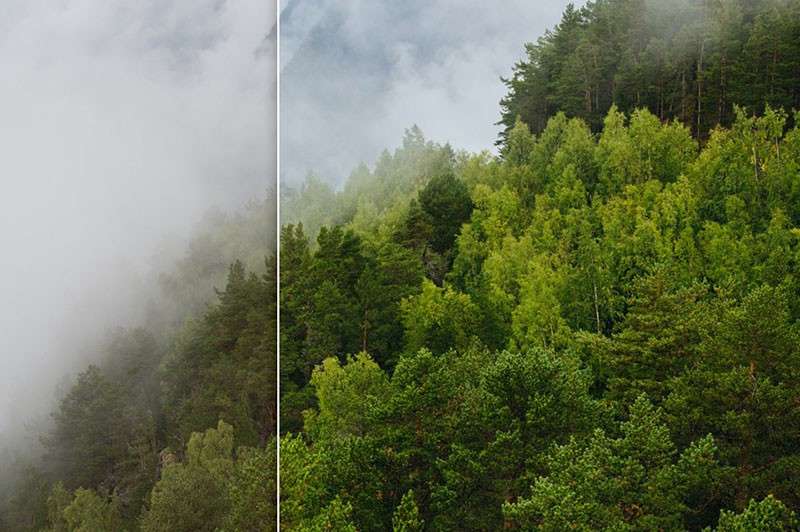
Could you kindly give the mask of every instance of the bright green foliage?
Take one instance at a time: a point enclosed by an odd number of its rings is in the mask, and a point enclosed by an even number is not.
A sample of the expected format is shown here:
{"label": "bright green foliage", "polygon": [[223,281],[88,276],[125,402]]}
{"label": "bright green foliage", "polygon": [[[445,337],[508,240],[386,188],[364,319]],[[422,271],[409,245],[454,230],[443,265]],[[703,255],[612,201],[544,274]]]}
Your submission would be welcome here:
{"label": "bright green foliage", "polygon": [[357,528],[352,522],[350,516],[352,509],[350,505],[342,503],[340,499],[336,498],[319,514],[308,522],[302,523],[295,529],[302,532],[357,532]]}
{"label": "bright green foliage", "polygon": [[355,357],[350,357],[345,365],[341,366],[335,358],[325,359],[322,364],[315,369],[311,379],[311,385],[315,388],[318,404],[319,414],[307,421],[306,430],[316,434],[319,430],[330,437],[336,434],[345,435],[361,435],[368,430],[368,411],[371,403],[383,401],[388,393],[388,379],[383,370],[365,353],[361,353]]}
{"label": "bright green foliage", "polygon": [[[343,249],[347,229],[324,229],[318,252],[311,253],[292,228],[285,229],[290,255],[290,345],[299,347],[285,355],[289,367],[304,367],[285,396],[297,411],[288,436],[284,499],[286,528],[309,525],[348,508],[346,522],[360,530],[388,530],[414,511],[426,530],[494,530],[505,528],[560,530],[697,530],[720,525],[771,493],[793,512],[800,508],[800,406],[799,244],[800,137],[785,115],[767,107],[762,117],[739,112],[730,129],[716,129],[707,140],[690,134],[708,128],[709,109],[699,123],[673,116],[666,93],[663,112],[643,109],[628,114],[602,102],[602,88],[593,85],[576,100],[571,87],[585,73],[599,82],[614,62],[603,64],[581,35],[592,25],[613,36],[614,6],[623,9],[629,4],[625,0],[569,10],[537,60],[562,64],[553,86],[515,85],[538,95],[524,105],[537,117],[534,136],[523,122],[516,121],[498,158],[455,156],[447,172],[425,174],[414,187],[381,200],[365,192],[357,205],[385,205],[361,219],[359,257],[325,250]],[[454,206],[451,190],[432,191],[450,174],[467,185],[472,211],[455,232],[454,244],[441,254],[431,245],[437,223],[429,206]],[[662,44],[638,57],[621,57],[620,98],[625,101],[648,57],[666,62],[681,55]],[[322,331],[330,318],[336,341],[317,350],[301,347],[308,323]],[[544,109],[555,101],[581,116],[592,95],[592,124]],[[382,324],[403,324],[392,336],[376,333]],[[713,51],[714,75],[730,65]],[[314,314],[320,291],[333,305]],[[725,21],[736,28],[738,14],[731,4]],[[347,265],[309,265],[330,256]],[[359,173],[358,190],[368,191],[369,177]],[[696,44],[690,31],[680,37],[683,47]],[[737,43],[727,43],[724,54],[734,53]],[[606,121],[599,136],[590,131]]]}
{"label": "bright green foliage", "polygon": [[[749,116],[743,108],[736,108],[736,119],[730,130],[716,130],[712,135],[707,146],[690,171],[700,202],[701,213],[711,221],[749,224],[762,231],[775,209],[780,209],[796,223],[798,219],[798,191],[795,179],[798,166],[797,154],[789,150],[781,150],[781,138],[785,130],[787,115],[782,111],[776,111],[768,107],[762,116]],[[731,199],[737,201],[736,207],[730,204]],[[792,132],[786,138],[791,139]]]}
{"label": "bright green foliage", "polygon": [[518,116],[513,127],[509,132],[507,141],[504,146],[503,151],[503,158],[509,164],[515,166],[522,166],[530,163],[530,159],[535,146],[535,138],[531,134],[529,128]]}
{"label": "bright green foliage", "polygon": [[[352,522],[352,515],[355,505],[342,497],[358,500],[358,490],[372,487],[367,482],[371,472],[360,473],[352,470],[352,464],[346,459],[348,455],[347,448],[354,449],[346,443],[337,447],[345,454],[340,454],[336,448],[310,448],[298,437],[289,435],[282,438],[281,443],[281,529],[320,531],[335,530],[358,530]],[[364,505],[361,509],[369,513],[372,508]],[[362,453],[362,460],[367,457]],[[339,492],[339,496],[331,495]]]}
{"label": "bright green foliage", "polygon": [[290,529],[297,527],[300,522],[309,515],[313,515],[313,510],[319,507],[324,492],[318,482],[318,460],[316,454],[306,445],[301,436],[294,436],[290,434],[281,438],[280,445],[281,461],[280,488],[281,528]]}
{"label": "bright green foliage", "polygon": [[751,500],[745,510],[739,514],[723,510],[717,526],[714,530],[718,532],[744,532],[748,531],[781,532],[795,530],[800,524],[794,512],[789,509],[782,503],[771,495],[759,502]]}
{"label": "bright green foliage", "polygon": [[447,286],[440,288],[427,280],[422,283],[422,293],[405,300],[401,303],[402,317],[405,326],[407,347],[411,352],[425,346],[439,353],[451,347],[467,347],[472,333],[476,331],[477,320],[476,318],[477,310],[467,294],[460,293]]}
{"label": "bright green foliage", "polygon": [[226,485],[233,472],[233,428],[221,420],[216,429],[209,429],[203,433],[193,433],[187,445],[185,463],[177,462],[166,465],[162,471],[161,478],[155,485],[151,494],[149,506],[143,514],[141,524],[143,531],[214,531],[220,526],[230,506],[226,491]]}
{"label": "bright green foliage", "polygon": [[542,261],[534,258],[528,262],[528,271],[519,281],[519,302],[512,314],[512,343],[523,350],[535,347],[549,347],[566,345],[569,329],[562,315],[558,297],[558,293],[564,282],[563,276]]}
{"label": "bright green foliage", "polygon": [[402,498],[400,504],[395,511],[392,520],[392,528],[393,532],[422,532],[424,523],[420,518],[418,509],[414,498],[414,494],[413,490],[409,490]]}
{"label": "bright green foliage", "polygon": [[671,182],[677,179],[696,155],[696,145],[688,130],[677,123],[663,124],[647,110],[637,110],[631,115],[629,127],[625,126],[625,116],[613,105],[604,121],[603,131],[599,139],[596,158],[599,169],[599,192],[605,197],[621,193],[626,185],[640,184],[653,179],[657,179],[662,182]]}

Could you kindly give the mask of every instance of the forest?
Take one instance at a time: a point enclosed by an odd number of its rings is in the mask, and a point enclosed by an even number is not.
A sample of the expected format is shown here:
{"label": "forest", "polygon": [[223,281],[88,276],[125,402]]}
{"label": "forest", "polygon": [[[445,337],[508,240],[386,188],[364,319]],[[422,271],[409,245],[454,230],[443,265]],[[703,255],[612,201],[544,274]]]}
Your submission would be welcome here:
{"label": "forest", "polygon": [[499,153],[467,153],[427,140],[416,126],[407,131],[399,148],[355,169],[340,190],[311,175],[298,189],[282,189],[280,297],[281,330],[280,525],[285,530],[397,531],[448,530],[798,530],[800,505],[800,137],[796,109],[800,104],[800,1],[742,2],[603,0],[567,9],[559,26],[526,49],[528,58],[516,65],[503,102]]}
{"label": "forest", "polygon": [[501,141],[512,128],[518,115],[537,135],[545,128],[549,118],[559,111],[585,120],[594,133],[602,129],[604,117],[612,105],[627,114],[638,108],[647,108],[661,120],[677,119],[689,128],[695,137],[705,140],[716,125],[730,126],[736,117],[734,106],[740,105],[760,114],[768,103],[773,107],[789,110],[800,107],[800,43],[797,38],[800,27],[800,3],[791,0],[600,0],[587,3],[583,8],[567,7],[559,25],[526,47],[526,57],[515,65],[511,76],[505,80],[509,93],[501,101],[503,133]]}
{"label": "forest", "polygon": [[[312,175],[298,188],[281,187],[282,226],[276,237],[272,199],[254,203],[236,215],[212,215],[198,228],[182,259],[162,268],[145,323],[123,324],[92,350],[94,362],[69,378],[30,447],[0,449],[0,531],[256,531],[280,529],[301,531],[610,530],[788,531],[800,529],[800,81],[800,0],[598,0],[566,8],[560,24],[524,49],[525,58],[513,66],[502,101],[496,152],[469,153],[427,139],[416,125],[407,130],[398,148],[354,169],[340,189]],[[279,265],[272,250],[280,239]]]}
{"label": "forest", "polygon": [[212,213],[199,225],[181,260],[165,266],[148,296],[151,305],[145,323],[122,326],[110,332],[102,345],[95,346],[95,362],[78,373],[58,395],[50,419],[39,428],[31,447],[2,449],[4,466],[0,476],[0,530],[66,532],[274,530],[276,521],[277,331],[274,194],[234,215]]}

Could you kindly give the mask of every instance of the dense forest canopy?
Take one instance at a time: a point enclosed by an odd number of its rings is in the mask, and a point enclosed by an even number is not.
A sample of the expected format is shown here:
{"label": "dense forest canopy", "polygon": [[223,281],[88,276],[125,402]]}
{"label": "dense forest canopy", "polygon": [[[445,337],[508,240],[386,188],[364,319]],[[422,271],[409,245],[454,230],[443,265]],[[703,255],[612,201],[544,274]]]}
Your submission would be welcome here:
{"label": "dense forest canopy", "polygon": [[0,529],[14,531],[81,531],[104,532],[131,530],[167,531],[274,530],[276,517],[277,337],[277,286],[275,256],[275,200],[271,193],[263,201],[253,202],[236,214],[211,213],[198,228],[182,258],[158,276],[154,284],[158,294],[153,300],[144,323],[112,330],[104,344],[96,347],[96,361],[68,382],[41,434],[33,435],[42,443],[27,449],[3,449],[4,468],[0,473]]}
{"label": "dense forest canopy", "polygon": [[[312,176],[298,190],[282,189],[280,294],[270,229],[274,220],[269,199],[234,217],[211,216],[182,259],[158,280],[161,293],[146,323],[114,331],[99,350],[101,356],[65,386],[41,439],[42,452],[5,452],[0,484],[0,529],[43,531],[245,531],[274,529],[276,514],[276,438],[280,440],[281,527],[305,531],[538,530],[796,530],[800,525],[800,127],[800,3],[796,0],[602,0],[566,9],[561,24],[532,45],[507,82],[498,155],[464,153],[426,139],[417,126],[408,129],[398,149],[354,170],[341,191]],[[275,434],[279,380],[281,434]],[[277,333],[281,344],[280,375],[276,366]]]}
{"label": "dense forest canopy", "polygon": [[617,0],[566,8],[562,24],[527,49],[529,58],[516,66],[503,107],[504,130],[497,155],[463,153],[425,139],[416,126],[407,131],[400,148],[354,170],[341,191],[312,176],[301,189],[282,191],[284,219],[281,234],[281,525],[296,530],[795,530],[800,524],[800,305],[800,132],[795,112],[800,84],[800,2],[658,2]]}
{"label": "dense forest canopy", "polygon": [[704,140],[716,124],[730,125],[735,119],[734,105],[744,106],[754,112],[763,112],[766,105],[791,110],[800,106],[800,3],[794,0],[593,0],[580,9],[568,5],[559,25],[534,42],[526,45],[526,58],[515,65],[511,76],[507,79],[508,93],[501,103],[504,140],[519,115],[537,135],[545,128],[548,119],[559,111],[583,119],[593,131],[600,131],[605,115],[613,104],[627,114],[638,108],[647,108],[661,120],[678,119],[698,137]]}
{"label": "dense forest canopy", "polygon": [[[701,150],[688,128],[638,109],[629,117],[612,107],[601,134],[594,136],[585,121],[557,113],[538,137],[521,121],[511,130],[501,158],[459,155],[410,131],[402,148],[381,160],[367,182],[377,195],[362,190],[353,206],[347,189],[334,195],[326,211],[341,223],[319,228],[313,246],[304,224],[288,224],[282,229],[281,308],[282,523],[286,528],[315,529],[321,522],[342,530],[386,530],[406,517],[416,524],[398,530],[569,529],[739,529],[752,521],[790,530],[800,505],[800,405],[800,309],[797,305],[800,246],[800,129],[786,127],[787,114],[769,108],[759,117],[741,110],[730,129],[716,128]],[[425,161],[416,180],[394,181],[396,193],[386,194],[386,171],[398,160]]]}

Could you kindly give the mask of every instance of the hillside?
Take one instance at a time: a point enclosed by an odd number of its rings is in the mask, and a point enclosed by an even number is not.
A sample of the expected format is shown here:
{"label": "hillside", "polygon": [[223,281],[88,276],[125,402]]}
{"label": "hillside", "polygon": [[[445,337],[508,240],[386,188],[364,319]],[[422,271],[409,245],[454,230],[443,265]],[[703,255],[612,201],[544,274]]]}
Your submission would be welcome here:
{"label": "hillside", "polygon": [[800,65],[800,3],[794,0],[677,0],[666,2],[654,0],[595,0],[580,8],[568,7],[557,27],[526,47],[526,58],[515,65],[512,76],[505,80],[509,91],[501,103],[504,132],[510,131],[518,115],[538,134],[546,127],[547,120],[559,111],[584,119],[594,132],[600,130],[605,116],[612,104],[627,114],[638,108],[646,108],[662,120],[678,119],[698,137],[704,140],[716,124],[730,126],[736,118],[734,104],[762,113],[767,105],[788,110],[800,107],[800,88],[797,83]]}
{"label": "hillside", "polygon": [[[794,399],[800,391],[800,309],[797,305],[800,207],[800,129],[785,129],[786,114],[769,109],[760,118],[740,112],[731,129],[716,129],[701,151],[687,128],[638,109],[630,118],[612,108],[598,137],[583,120],[557,114],[537,138],[520,121],[510,133],[502,158],[453,157],[450,150],[429,143],[407,145],[379,164],[371,177],[381,203],[364,193],[348,222],[320,230],[313,247],[301,224],[282,230],[281,308],[282,430],[282,518],[287,528],[337,516],[359,530],[384,530],[410,505],[429,529],[498,529],[505,525],[559,530],[569,526],[696,529],[775,510],[780,516],[798,508],[800,409]],[[380,185],[384,166],[414,153],[438,164],[420,168],[419,182],[388,196]],[[347,192],[332,196],[346,213]]]}
{"label": "hillside", "polygon": [[[743,50],[753,52],[771,16],[770,42],[783,47],[773,67],[760,60],[736,63],[741,78],[727,77],[725,99],[714,93],[711,70],[724,61],[715,40],[705,41],[699,78],[705,81],[698,100],[655,105],[650,77],[631,78],[623,93],[624,50],[611,47],[605,57],[616,62],[583,108],[584,88],[541,69],[537,53],[572,62],[576,72],[587,72],[569,52],[556,52],[574,19],[579,37],[567,44],[584,52],[597,34],[614,42],[631,40],[635,20],[647,22],[655,16],[650,3],[610,1],[566,10],[562,24],[529,50],[532,64],[518,66],[503,109],[506,126],[498,155],[465,153],[426,140],[417,128],[410,129],[397,150],[354,170],[341,191],[312,178],[301,189],[283,192],[284,227],[281,232],[281,522],[285,529],[388,530],[566,530],[794,530],[800,505],[800,320],[800,132],[795,114],[798,60],[793,55],[797,2],[752,2],[738,12]],[[698,15],[668,21],[674,35],[694,35]],[[686,52],[686,78],[697,81],[696,57]],[[752,74],[769,83],[745,95]],[[603,13],[623,17],[612,27],[601,26]],[[702,4],[710,12],[736,3]],[[521,104],[523,88],[537,106]],[[671,41],[663,49],[680,53]]]}
{"label": "hillside", "polygon": [[123,324],[93,349],[95,361],[68,381],[40,434],[41,446],[4,449],[4,468],[0,476],[0,529],[12,531],[123,530],[177,531],[273,529],[275,524],[277,394],[275,220],[275,201],[268,197],[232,215],[212,213],[201,224],[178,262],[166,265],[152,284],[147,316],[142,324]]}

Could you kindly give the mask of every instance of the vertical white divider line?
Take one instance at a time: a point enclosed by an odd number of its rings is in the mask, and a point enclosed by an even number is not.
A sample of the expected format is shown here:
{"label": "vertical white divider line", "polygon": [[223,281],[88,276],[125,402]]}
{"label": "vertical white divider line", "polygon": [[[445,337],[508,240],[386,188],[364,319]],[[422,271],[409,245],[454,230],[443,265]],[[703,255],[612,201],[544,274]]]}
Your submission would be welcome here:
{"label": "vertical white divider line", "polygon": [[276,420],[276,530],[280,530],[280,431],[281,409],[280,401],[281,393],[280,389],[281,383],[280,316],[280,279],[281,263],[280,259],[281,231],[281,222],[280,205],[281,201],[280,180],[280,167],[281,149],[280,139],[281,131],[280,100],[281,86],[280,82],[281,72],[281,53],[280,49],[281,33],[280,29],[281,7],[281,0],[276,0],[276,60],[275,64],[276,72],[276,99],[275,103],[276,151],[275,185],[276,203],[276,266],[275,270],[276,280],[276,358],[276,376],[277,382],[276,391],[277,395],[276,402],[277,407]]}

